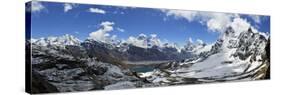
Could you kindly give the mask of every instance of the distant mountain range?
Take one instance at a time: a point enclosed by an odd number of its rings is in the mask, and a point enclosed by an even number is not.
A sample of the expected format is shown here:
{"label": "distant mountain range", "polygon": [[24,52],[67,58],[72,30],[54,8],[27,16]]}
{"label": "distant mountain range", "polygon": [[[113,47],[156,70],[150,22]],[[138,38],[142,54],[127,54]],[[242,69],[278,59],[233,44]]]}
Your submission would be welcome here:
{"label": "distant mountain range", "polygon": [[[167,43],[161,44],[159,39],[156,36],[152,35],[148,37],[144,34],[140,34],[139,36],[134,38],[134,37],[130,38],[126,41],[113,40],[105,42],[100,41],[92,39],[86,39],[85,41],[81,41],[73,36],[68,34],[58,37],[51,37],[36,39],[31,39],[32,45],[42,47],[76,47],[86,51],[88,56],[91,57],[97,57],[100,59],[105,59],[101,57],[109,57],[116,58],[116,60],[135,61],[148,61],[171,60],[183,60],[194,56],[210,49],[211,45],[207,45],[207,44],[202,42],[200,43],[195,43],[188,41],[186,45],[185,46],[181,48],[174,43],[173,44],[169,43]],[[102,60],[105,61],[107,60]]]}

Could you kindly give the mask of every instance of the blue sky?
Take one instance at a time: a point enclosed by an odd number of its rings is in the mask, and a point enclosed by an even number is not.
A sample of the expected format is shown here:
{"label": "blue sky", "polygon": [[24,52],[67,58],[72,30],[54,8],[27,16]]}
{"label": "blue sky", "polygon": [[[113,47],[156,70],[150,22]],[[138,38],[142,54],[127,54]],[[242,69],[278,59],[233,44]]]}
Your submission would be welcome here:
{"label": "blue sky", "polygon": [[[101,28],[100,24],[105,21],[114,22],[113,29],[111,32],[107,32],[111,35],[116,35],[118,39],[128,39],[129,36],[137,36],[142,33],[148,35],[152,34],[156,34],[159,39],[163,40],[167,40],[170,42],[175,42],[179,44],[183,44],[190,38],[195,39],[200,39],[207,43],[211,43],[215,41],[222,32],[219,30],[223,30],[224,24],[220,24],[221,23],[231,23],[234,17],[233,14],[227,14],[221,13],[220,17],[215,17],[218,15],[204,15],[210,12],[190,13],[185,13],[184,11],[178,10],[173,11],[164,9],[138,8],[107,6],[94,5],[78,4],[54,3],[50,2],[35,2],[33,5],[31,10],[32,14],[32,38],[38,38],[52,36],[60,36],[65,34],[69,34],[73,35],[81,40],[84,40],[89,37],[89,34],[98,30]],[[265,32],[269,32],[270,21],[270,17],[266,16],[240,14],[239,18],[243,19],[249,23],[259,31]],[[221,20],[221,17],[226,19]],[[92,12],[90,11],[92,7]],[[216,21],[220,22],[218,24]]]}

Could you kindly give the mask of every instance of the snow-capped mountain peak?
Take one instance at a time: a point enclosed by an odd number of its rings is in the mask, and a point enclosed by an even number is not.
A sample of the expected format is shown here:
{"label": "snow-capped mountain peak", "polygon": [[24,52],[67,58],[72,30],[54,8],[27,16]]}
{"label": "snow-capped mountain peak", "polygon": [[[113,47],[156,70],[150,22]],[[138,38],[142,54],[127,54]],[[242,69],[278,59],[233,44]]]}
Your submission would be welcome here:
{"label": "snow-capped mountain peak", "polygon": [[192,38],[189,38],[188,41],[187,41],[185,46],[184,47],[185,52],[186,51],[193,52],[203,48],[207,45],[203,40],[197,39],[196,42],[193,42]]}
{"label": "snow-capped mountain peak", "polygon": [[80,44],[80,40],[77,38],[71,35],[67,34],[64,35],[59,37],[50,37],[37,39],[33,39],[33,40],[32,42],[37,45],[43,46],[47,46],[52,45],[58,46],[73,45],[78,45]]}
{"label": "snow-capped mountain peak", "polygon": [[158,35],[152,34],[149,36],[148,36],[144,34],[140,34],[136,37],[130,36],[126,42],[126,43],[131,44],[138,47],[145,48],[152,48],[154,46],[161,47],[161,42],[159,38],[156,36]]}
{"label": "snow-capped mountain peak", "polygon": [[151,34],[149,38],[148,39],[148,47],[153,47],[154,46],[161,47],[161,42],[159,38],[158,38],[156,34]]}
{"label": "snow-capped mountain peak", "polygon": [[139,34],[137,38],[139,40],[146,40],[147,38],[148,37],[144,34]]}

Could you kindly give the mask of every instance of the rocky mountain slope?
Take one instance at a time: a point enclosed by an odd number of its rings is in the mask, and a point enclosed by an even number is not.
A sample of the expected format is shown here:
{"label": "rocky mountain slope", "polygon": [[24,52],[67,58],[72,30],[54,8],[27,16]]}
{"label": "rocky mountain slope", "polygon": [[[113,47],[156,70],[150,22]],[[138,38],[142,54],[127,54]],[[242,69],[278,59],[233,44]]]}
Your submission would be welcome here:
{"label": "rocky mountain slope", "polygon": [[33,42],[31,47],[32,53],[32,85],[32,90],[31,88],[32,93],[62,92],[81,91],[96,90],[107,89],[111,89],[106,86],[115,85],[119,85],[116,83],[123,82],[130,82],[132,86],[137,87],[139,83],[143,82],[138,78],[128,69],[123,66],[119,63],[114,62],[110,63],[103,62],[95,57],[88,56],[88,53],[86,49],[80,46],[79,42],[72,37],[68,35],[56,38],[52,38],[40,39]]}
{"label": "rocky mountain slope", "polygon": [[173,62],[161,65],[159,69],[152,71],[153,72],[140,73],[140,76],[155,84],[160,85],[167,85],[184,84],[195,83],[218,82],[227,81],[236,80],[234,81],[241,80],[253,80],[264,79],[268,71],[269,63],[269,54],[268,56],[269,50],[269,38],[263,34],[254,30],[250,27],[247,31],[236,31],[231,27],[229,27],[211,48],[209,51],[203,52],[197,56],[188,59],[183,62]]}
{"label": "rocky mountain slope", "polygon": [[[51,92],[87,91],[89,90],[112,89],[130,88],[171,85],[184,84],[199,83],[218,82],[236,80],[253,80],[269,78],[269,56],[270,50],[269,37],[261,32],[258,32],[250,27],[245,30],[238,30],[230,26],[226,29],[215,43],[211,44],[207,44],[203,42],[195,43],[188,41],[184,47],[180,48],[175,45],[168,43],[159,46],[159,39],[155,36],[148,37],[144,35],[141,35],[126,42],[116,40],[107,43],[92,39],[80,40],[71,35],[66,35],[59,37],[52,37],[36,39],[32,39],[26,43],[31,43],[31,47],[26,47],[31,49],[32,64],[32,85],[34,93]],[[124,61],[136,62],[147,61],[155,61],[168,62],[154,65],[154,71],[142,72],[137,72],[131,71],[129,66]]]}

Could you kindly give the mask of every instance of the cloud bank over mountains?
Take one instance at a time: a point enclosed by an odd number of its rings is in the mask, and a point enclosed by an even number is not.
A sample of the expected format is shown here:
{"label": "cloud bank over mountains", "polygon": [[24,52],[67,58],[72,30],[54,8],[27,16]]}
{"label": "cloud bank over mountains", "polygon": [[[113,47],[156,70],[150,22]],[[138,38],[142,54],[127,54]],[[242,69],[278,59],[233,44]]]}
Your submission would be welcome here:
{"label": "cloud bank over mountains", "polygon": [[[239,26],[246,25],[242,27],[250,27],[250,23],[245,19],[241,18],[239,14],[231,13],[226,13],[212,12],[194,11],[176,10],[160,10],[166,14],[166,16],[171,16],[177,19],[183,18],[190,22],[196,21],[207,27],[209,31],[216,32],[224,32],[227,27],[232,26],[234,25],[232,24],[241,25]],[[261,23],[262,19],[260,16],[256,15],[249,15],[249,17],[253,19],[256,23]],[[265,31],[263,32],[267,32],[269,31]]]}

